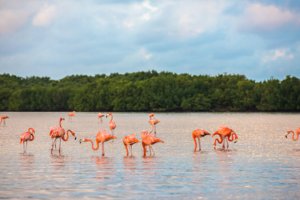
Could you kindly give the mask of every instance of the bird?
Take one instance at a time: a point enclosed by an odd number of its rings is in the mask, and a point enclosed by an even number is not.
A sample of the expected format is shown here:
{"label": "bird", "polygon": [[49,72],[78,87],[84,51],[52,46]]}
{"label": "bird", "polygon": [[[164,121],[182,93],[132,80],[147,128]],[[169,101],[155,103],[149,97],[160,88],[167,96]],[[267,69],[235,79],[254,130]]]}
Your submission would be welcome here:
{"label": "bird", "polygon": [[[118,138],[116,136],[109,134],[105,131],[103,130],[104,131],[99,131],[96,136],[95,143],[94,143],[92,139],[86,138],[85,137],[82,141],[80,138],[80,143],[85,142],[90,142],[92,145],[92,149],[95,151],[99,149],[99,145],[101,142],[102,148],[102,156],[105,156],[104,145],[104,143],[110,140]],[[96,142],[96,146],[94,145]]]}
{"label": "bird", "polygon": [[201,151],[201,145],[200,138],[204,137],[208,135],[212,135],[207,131],[202,129],[197,129],[192,132],[192,137],[194,141],[194,152],[198,151],[197,150],[197,139],[198,141],[199,147],[199,151]]}
{"label": "bird", "polygon": [[286,135],[285,136],[287,139],[288,137],[289,136],[287,135],[292,134],[292,139],[293,141],[297,141],[299,138],[300,132],[300,128],[296,129],[295,131],[291,130],[288,130]]}
{"label": "bird", "polygon": [[151,126],[151,128],[150,133],[154,132],[155,136],[156,134],[156,123],[157,125],[160,121],[154,117],[154,113],[150,113],[149,116],[149,123]]}
{"label": "bird", "polygon": [[99,125],[99,130],[100,130],[103,120],[102,119],[104,116],[104,114],[100,113],[98,113]]}
{"label": "bird", "polygon": [[75,113],[77,112],[73,111],[68,113],[69,119],[71,122],[72,118],[77,114]]}
{"label": "bird", "polygon": [[28,131],[23,133],[22,134],[20,137],[20,144],[23,144],[23,152],[25,153],[27,150],[27,145],[28,141],[33,141],[35,137],[34,134],[35,134],[35,130],[32,128],[28,128]]}
{"label": "bird", "polygon": [[106,113],[106,118],[109,117],[110,117],[109,126],[110,130],[112,135],[114,135],[114,132],[113,132],[116,127],[116,124],[114,120],[113,121],[113,116],[111,112],[107,114]]}
{"label": "bird", "polygon": [[7,119],[10,117],[6,115],[0,115],[0,126],[2,123],[5,127],[6,123],[6,119]]}
{"label": "bird", "polygon": [[216,148],[216,143],[218,142],[220,145],[221,143],[223,144],[222,148],[225,149],[225,141],[227,144],[227,150],[229,147],[229,143],[228,141],[236,143],[238,139],[238,137],[236,133],[230,128],[225,126],[221,127],[211,136],[213,137],[218,134],[219,138],[216,138],[213,144],[215,150]]}
{"label": "bird", "polygon": [[153,149],[152,145],[158,143],[158,142],[163,143],[164,143],[164,141],[157,137],[151,134],[150,134],[146,131],[142,131],[141,135],[142,141],[143,152],[143,156],[146,157],[146,153],[147,151],[146,147],[148,146],[150,151],[150,156],[153,155],[154,157],[155,153]]}
{"label": "bird", "polygon": [[130,145],[130,153],[132,157],[132,145],[133,145],[139,142],[140,141],[136,138],[136,134],[129,134],[131,135],[124,136],[123,141],[124,146],[126,151],[126,156],[129,156],[128,146]]}
{"label": "bird", "polygon": [[59,121],[59,127],[55,127],[51,129],[49,134],[52,139],[53,139],[52,143],[51,154],[53,151],[54,144],[56,147],[56,141],[58,138],[60,142],[59,147],[59,152],[61,152],[61,140],[66,141],[68,141],[69,137],[69,134],[70,132],[76,141],[76,138],[75,133],[71,130],[70,129],[66,131],[65,130],[62,126],[62,121],[66,119],[62,118],[60,118]]}

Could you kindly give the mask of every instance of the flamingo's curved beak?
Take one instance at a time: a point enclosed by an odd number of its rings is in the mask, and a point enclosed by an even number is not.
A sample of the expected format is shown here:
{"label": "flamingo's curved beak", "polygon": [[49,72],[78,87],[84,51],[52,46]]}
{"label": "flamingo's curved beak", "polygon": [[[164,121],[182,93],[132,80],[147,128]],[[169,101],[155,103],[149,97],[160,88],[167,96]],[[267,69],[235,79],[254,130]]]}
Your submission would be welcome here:
{"label": "flamingo's curved beak", "polygon": [[78,138],[76,137],[73,139],[76,140]]}
{"label": "flamingo's curved beak", "polygon": [[80,139],[79,141],[80,145],[82,143],[82,139]]}
{"label": "flamingo's curved beak", "polygon": [[287,134],[286,133],[285,138],[287,138]]}

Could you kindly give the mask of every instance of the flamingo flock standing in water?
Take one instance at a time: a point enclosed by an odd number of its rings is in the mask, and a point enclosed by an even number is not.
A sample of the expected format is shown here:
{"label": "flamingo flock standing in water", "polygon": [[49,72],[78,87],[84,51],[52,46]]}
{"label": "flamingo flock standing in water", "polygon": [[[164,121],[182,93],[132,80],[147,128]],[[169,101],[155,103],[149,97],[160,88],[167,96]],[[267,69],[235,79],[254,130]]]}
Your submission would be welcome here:
{"label": "flamingo flock standing in water", "polygon": [[[222,144],[222,149],[225,150],[229,148],[229,142],[233,142],[236,143],[238,139],[238,134],[230,128],[226,126],[222,126],[216,131],[212,135],[207,131],[203,129],[196,129],[192,132],[192,136],[194,143],[194,152],[201,151],[201,138],[210,135],[214,138],[213,146],[216,150],[217,143]],[[85,142],[91,142],[93,150],[98,150],[101,143],[102,147],[102,156],[106,155],[105,154],[104,147],[104,143],[117,138],[114,134],[114,129],[116,128],[116,124],[113,118],[113,114],[111,113],[106,114],[98,113],[98,118],[101,125],[102,123],[102,118],[106,115],[106,118],[110,117],[109,123],[109,127],[111,134],[107,133],[104,129],[102,130],[100,129],[96,136],[95,143],[89,138],[80,139],[80,143]],[[156,126],[160,121],[154,117],[154,113],[149,113],[149,122],[151,126],[150,132],[146,131],[142,131],[141,136],[141,140],[143,151],[144,158],[147,154],[147,146],[149,148],[150,157],[155,155],[152,145],[159,143],[163,143],[165,142],[156,136]],[[49,135],[52,139],[51,154],[55,146],[56,149],[56,142],[59,138],[59,153],[61,150],[61,140],[68,141],[70,133],[76,141],[75,132],[69,129],[66,131],[62,126],[62,122],[65,118],[60,118],[58,127],[51,128]],[[126,152],[126,156],[132,155],[132,146],[135,144],[140,142],[136,135],[137,134],[130,134],[123,137],[123,142]],[[35,131],[33,128],[29,128],[28,131],[24,132],[20,137],[20,144],[23,144],[23,152],[25,153],[27,150],[27,142],[35,140]],[[295,141],[299,140],[300,132],[300,127],[294,131],[289,129],[285,135],[286,139],[292,133],[292,140]],[[9,117],[5,115],[0,115],[0,124],[5,122],[4,120]]]}

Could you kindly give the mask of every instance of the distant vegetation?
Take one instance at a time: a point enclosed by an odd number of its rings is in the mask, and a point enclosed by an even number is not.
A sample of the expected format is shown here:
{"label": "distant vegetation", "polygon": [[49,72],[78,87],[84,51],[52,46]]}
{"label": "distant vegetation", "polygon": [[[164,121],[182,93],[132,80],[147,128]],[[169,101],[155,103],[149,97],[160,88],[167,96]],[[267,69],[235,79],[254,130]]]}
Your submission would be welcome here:
{"label": "distant vegetation", "polygon": [[121,74],[115,73],[108,75],[98,75],[92,76],[80,75],[68,76],[60,80],[52,80],[47,77],[33,77],[23,78],[7,74],[0,75],[0,111],[69,111],[73,110],[80,111],[300,111],[300,80],[295,77],[288,76],[282,81],[274,79],[261,82],[257,82],[248,79],[242,75],[230,75],[224,74],[215,76],[180,74],[165,72],[148,71],[150,72],[141,72]]}

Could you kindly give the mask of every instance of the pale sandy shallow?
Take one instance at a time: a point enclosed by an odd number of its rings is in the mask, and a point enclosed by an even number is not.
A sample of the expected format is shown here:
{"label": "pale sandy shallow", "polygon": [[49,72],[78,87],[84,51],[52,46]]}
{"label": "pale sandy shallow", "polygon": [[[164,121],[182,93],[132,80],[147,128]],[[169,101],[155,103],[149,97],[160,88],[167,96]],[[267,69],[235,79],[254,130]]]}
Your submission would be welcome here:
{"label": "pale sandy shallow", "polygon": [[[136,133],[149,128],[147,113],[115,113],[115,120],[117,124],[116,134],[119,138],[112,143],[106,144],[106,157],[100,157],[100,151],[92,151],[89,144],[80,144],[72,139],[66,143],[62,144],[63,151],[61,156],[56,152],[50,155],[50,147],[49,128],[57,125],[59,116],[65,116],[64,128],[74,130],[79,138],[95,136],[98,128],[97,113],[77,113],[76,117],[69,121],[66,113],[52,112],[48,113],[44,112],[15,112],[7,114],[11,117],[7,121],[6,127],[0,127],[0,199],[114,199],[118,198],[127,199],[152,199],[156,198],[175,199],[300,199],[300,141],[293,142],[284,138],[285,130],[290,129],[295,129],[300,126],[300,114],[230,113],[172,113],[156,114],[161,121],[157,128],[159,137],[165,140],[165,144],[158,144],[154,146],[156,157],[143,158],[140,143],[133,148],[134,157],[124,157],[124,150],[121,139],[125,134]],[[208,137],[203,139],[202,144],[203,151],[199,153],[193,153],[193,142],[191,138],[191,131],[196,128],[204,128],[211,132],[215,131],[219,126],[225,124],[231,127],[238,133],[240,138],[238,143],[230,145],[230,151],[215,151],[212,147],[212,139]],[[19,135],[29,127],[34,127],[36,131],[36,140],[29,144],[27,154],[22,154],[22,147],[19,143]],[[104,119],[106,130],[108,120]]]}

